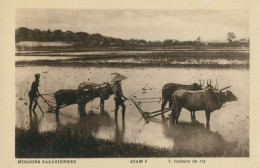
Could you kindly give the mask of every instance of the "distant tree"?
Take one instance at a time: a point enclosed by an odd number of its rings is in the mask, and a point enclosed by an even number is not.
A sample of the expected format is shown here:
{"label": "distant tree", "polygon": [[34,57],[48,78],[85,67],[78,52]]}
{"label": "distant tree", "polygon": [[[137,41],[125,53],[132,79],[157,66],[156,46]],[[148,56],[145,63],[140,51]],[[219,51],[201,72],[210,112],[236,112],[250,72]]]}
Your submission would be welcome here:
{"label": "distant tree", "polygon": [[64,35],[65,37],[65,41],[68,42],[74,42],[78,41],[77,36],[71,31],[67,31],[63,34],[66,34]]}
{"label": "distant tree", "polygon": [[21,27],[17,29],[15,33],[15,41],[17,42],[24,41],[28,41],[29,39],[29,29],[25,27]]}
{"label": "distant tree", "polygon": [[52,33],[49,28],[46,33],[46,41],[52,41]]}
{"label": "distant tree", "polygon": [[180,45],[182,43],[180,41],[176,40],[175,40],[173,45],[176,46]]}
{"label": "distant tree", "polygon": [[197,39],[197,43],[200,44],[201,43],[201,39],[200,35]]}
{"label": "distant tree", "polygon": [[29,38],[28,36],[29,39],[27,40],[32,41],[41,41],[41,31],[38,29],[33,29],[35,30],[30,29],[29,32]]}
{"label": "distant tree", "polygon": [[199,36],[196,40],[197,46],[199,50],[201,46],[201,37]]}
{"label": "distant tree", "polygon": [[99,42],[103,40],[103,36],[101,34],[97,33],[89,35],[88,39],[89,38],[91,40],[98,41]]}
{"label": "distant tree", "polygon": [[78,40],[79,41],[84,43],[87,42],[87,37],[88,39],[89,34],[84,32],[78,32],[74,34],[76,35],[76,37]]}
{"label": "distant tree", "polygon": [[41,34],[41,41],[47,41],[47,31],[42,31]]}
{"label": "distant tree", "polygon": [[139,44],[146,45],[147,43],[147,41],[143,39],[141,39],[140,41],[139,39]]}
{"label": "distant tree", "polygon": [[41,30],[37,29],[34,29],[35,35],[35,40],[37,41],[41,41]]}
{"label": "distant tree", "polygon": [[173,45],[173,40],[169,39],[167,39],[163,41],[163,45],[165,46],[169,46]]}
{"label": "distant tree", "polygon": [[54,30],[53,34],[52,41],[62,41],[63,39],[63,32],[60,30]]}
{"label": "distant tree", "polygon": [[227,35],[227,39],[229,42],[230,43],[234,42],[233,41],[236,37],[236,35],[232,32],[228,32]]}

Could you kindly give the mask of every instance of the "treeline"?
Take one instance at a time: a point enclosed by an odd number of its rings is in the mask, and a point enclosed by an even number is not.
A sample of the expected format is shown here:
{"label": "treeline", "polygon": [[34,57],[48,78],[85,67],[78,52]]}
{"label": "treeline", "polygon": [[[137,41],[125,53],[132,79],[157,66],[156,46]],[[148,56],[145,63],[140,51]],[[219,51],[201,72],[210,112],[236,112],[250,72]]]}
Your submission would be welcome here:
{"label": "treeline", "polygon": [[51,42],[59,42],[57,41],[63,42],[70,43],[74,46],[83,47],[91,46],[92,47],[106,46],[109,47],[160,47],[183,46],[190,46],[201,47],[206,45],[223,47],[224,46],[249,46],[249,41],[244,42],[242,41],[234,41],[227,43],[212,43],[206,44],[202,43],[200,37],[193,41],[180,41],[173,39],[167,39],[163,41],[148,41],[141,39],[132,39],[126,40],[118,38],[108,37],[102,35],[98,33],[92,34],[85,32],[77,32],[75,33],[71,31],[66,31],[64,32],[60,30],[56,30],[52,31],[49,29],[46,31],[42,31],[38,29],[29,29],[25,27],[21,27],[15,30],[15,39],[16,43],[23,41]]}
{"label": "treeline", "polygon": [[38,29],[29,29],[25,27],[21,27],[15,30],[15,39],[16,43],[20,42],[21,41],[31,41],[48,42],[63,41],[61,42],[73,43],[73,45],[80,46],[116,46],[120,47],[125,46],[181,46],[187,46],[202,45],[200,42],[196,41],[181,41],[169,39],[167,39],[163,41],[148,41],[141,39],[134,39],[124,40],[119,38],[107,37],[97,33],[95,34],[91,34],[84,32],[77,32],[75,33],[71,31],[68,31],[64,32],[60,30],[56,30],[52,31],[49,29],[46,31],[42,31]]}

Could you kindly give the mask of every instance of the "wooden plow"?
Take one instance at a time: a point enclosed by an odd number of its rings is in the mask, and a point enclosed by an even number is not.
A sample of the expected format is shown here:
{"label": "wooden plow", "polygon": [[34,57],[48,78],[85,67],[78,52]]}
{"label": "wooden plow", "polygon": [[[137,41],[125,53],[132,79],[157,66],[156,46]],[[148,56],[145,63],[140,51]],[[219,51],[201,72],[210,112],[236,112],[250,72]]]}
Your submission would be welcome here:
{"label": "wooden plow", "polygon": [[[129,99],[135,106],[141,115],[144,119],[146,123],[150,123],[148,122],[155,117],[163,114],[172,110],[174,108],[169,107],[171,108],[166,108],[162,110],[158,110],[150,112],[146,112],[141,109],[140,104],[144,102],[139,102],[135,100],[131,99]],[[144,98],[147,99],[158,99],[156,98]],[[149,101],[152,102],[160,102],[158,101]],[[146,100],[145,103],[148,103]]]}
{"label": "wooden plow", "polygon": [[[46,98],[42,96],[44,95],[52,95],[50,94],[41,94],[41,95],[37,97],[37,99],[40,98],[42,98],[44,103],[46,103],[48,106],[49,107],[47,111],[44,112],[46,113],[50,113],[55,112],[56,108],[57,107],[53,105],[56,104],[56,103],[46,99]],[[65,107],[66,106],[63,106],[59,108]],[[38,103],[39,108],[41,109],[39,105]],[[43,114],[43,110],[41,110],[42,112]]]}

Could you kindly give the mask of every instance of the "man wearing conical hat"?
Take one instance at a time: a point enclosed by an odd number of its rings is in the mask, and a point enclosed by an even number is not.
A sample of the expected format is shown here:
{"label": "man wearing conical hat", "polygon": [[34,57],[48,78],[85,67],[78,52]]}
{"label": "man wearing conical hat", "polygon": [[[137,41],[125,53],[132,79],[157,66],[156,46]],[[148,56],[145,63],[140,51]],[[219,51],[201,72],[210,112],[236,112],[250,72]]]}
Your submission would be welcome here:
{"label": "man wearing conical hat", "polygon": [[40,74],[35,74],[35,81],[32,82],[31,89],[29,92],[29,95],[28,93],[30,100],[29,109],[30,117],[31,115],[31,111],[33,103],[34,101],[33,111],[35,114],[35,109],[38,104],[37,98],[40,94],[38,89],[39,83]]}
{"label": "man wearing conical hat", "polygon": [[125,113],[126,107],[124,103],[125,99],[126,101],[127,99],[123,94],[121,84],[120,82],[125,79],[128,78],[124,76],[119,74],[115,74],[117,75],[110,81],[113,82],[114,82],[113,89],[114,93],[115,107],[115,120],[117,120],[117,116],[119,108],[120,105],[122,108],[122,118],[124,122],[125,117]]}

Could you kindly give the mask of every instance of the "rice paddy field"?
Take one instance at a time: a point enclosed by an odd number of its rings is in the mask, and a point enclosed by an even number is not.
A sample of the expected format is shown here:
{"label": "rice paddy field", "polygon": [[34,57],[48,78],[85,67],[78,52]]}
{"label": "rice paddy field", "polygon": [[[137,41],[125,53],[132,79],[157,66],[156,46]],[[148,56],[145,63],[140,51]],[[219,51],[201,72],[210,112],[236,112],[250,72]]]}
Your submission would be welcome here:
{"label": "rice paddy field", "polygon": [[202,50],[194,49],[170,49],[164,50],[160,49],[154,50],[135,50],[131,51],[127,50],[126,51],[110,50],[99,50],[89,51],[85,50],[81,51],[57,51],[53,50],[41,51],[17,51],[16,56],[16,66],[25,65],[37,65],[60,66],[82,66],[119,67],[123,67],[154,66],[161,67],[159,66],[176,67],[193,67],[216,68],[249,68],[249,52],[248,48],[226,48],[224,49],[206,49]]}
{"label": "rice paddy field", "polygon": [[[73,52],[33,51],[27,52],[16,52],[16,129],[16,153],[17,157],[65,157],[166,157],[172,156],[187,157],[191,156],[204,157],[225,157],[236,156],[245,157],[249,156],[249,51],[245,49],[236,49],[193,51],[187,49],[183,51],[178,50],[156,51],[95,51]],[[99,105],[99,97],[86,105],[87,116],[83,118],[79,117],[77,105],[72,105],[60,110],[60,124],[56,122],[54,113],[46,113],[42,115],[38,107],[35,115],[29,118],[28,103],[29,105],[28,92],[36,72],[41,74],[39,91],[43,94],[53,93],[60,89],[76,89],[80,83],[85,81],[100,83],[110,81],[116,72],[129,77],[121,83],[126,98],[134,93],[134,98],[161,98],[161,90],[164,84],[169,83],[192,84],[212,79],[213,85],[218,81],[219,88],[232,85],[230,90],[238,97],[238,101],[228,103],[222,108],[212,113],[210,123],[210,131],[205,130],[206,117],[203,111],[196,112],[197,121],[191,124],[190,113],[183,108],[180,118],[180,123],[177,127],[170,124],[170,120],[163,121],[160,116],[146,124],[137,109],[130,101],[126,101],[126,119],[124,123],[121,119],[121,108],[119,112],[118,121],[114,120],[114,101],[112,96],[105,103],[105,113],[101,115]],[[144,111],[149,112],[160,109],[160,100],[153,102],[141,103],[140,106]],[[45,150],[24,147],[26,141],[30,140],[41,137],[39,141],[34,141],[36,146],[45,145]],[[49,108],[40,98],[39,103],[45,111]],[[54,102],[53,95],[49,95],[45,98]],[[73,143],[82,144],[83,146],[76,145],[71,147]],[[93,144],[91,148],[88,143]]]}

